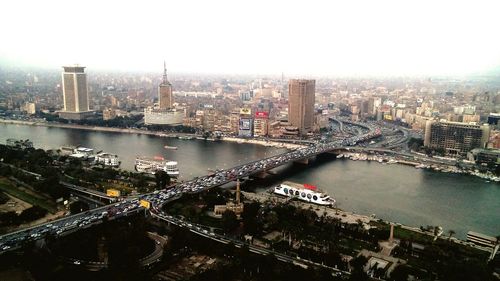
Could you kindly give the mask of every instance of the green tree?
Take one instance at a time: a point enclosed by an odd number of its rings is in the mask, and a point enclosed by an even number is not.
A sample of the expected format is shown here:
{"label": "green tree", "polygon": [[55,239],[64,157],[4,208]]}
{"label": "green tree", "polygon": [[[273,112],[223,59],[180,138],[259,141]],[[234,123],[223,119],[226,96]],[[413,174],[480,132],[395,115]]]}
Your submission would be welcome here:
{"label": "green tree", "polygon": [[230,210],[226,210],[222,215],[222,220],[221,218],[222,226],[225,232],[230,232],[234,230],[239,224],[236,214],[232,211]]}
{"label": "green tree", "polygon": [[171,185],[170,184],[171,179],[167,172],[163,171],[164,170],[160,170],[155,173],[155,177],[157,189],[164,189],[167,185]]}

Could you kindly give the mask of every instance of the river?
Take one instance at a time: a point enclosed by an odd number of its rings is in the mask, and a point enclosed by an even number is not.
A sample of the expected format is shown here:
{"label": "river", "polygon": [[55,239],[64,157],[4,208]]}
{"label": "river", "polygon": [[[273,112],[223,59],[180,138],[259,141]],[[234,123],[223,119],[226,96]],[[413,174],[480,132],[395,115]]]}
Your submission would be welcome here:
{"label": "river", "polygon": [[[336,199],[339,207],[345,210],[367,215],[374,214],[380,218],[413,226],[440,225],[446,230],[453,229],[459,238],[465,238],[467,231],[472,230],[493,236],[500,235],[500,184],[487,182],[483,179],[466,175],[448,174],[418,169],[401,165],[384,165],[374,162],[335,159],[331,156],[322,156],[308,166],[294,165],[290,164],[277,169],[280,173],[266,181],[255,181],[261,189],[285,179],[302,183],[314,184],[326,191]],[[209,169],[226,168],[286,151],[281,149],[250,144],[240,144],[228,142],[214,142],[198,140],[182,140],[145,135],[105,132],[96,132],[72,129],[6,124],[0,124],[0,143],[5,143],[6,138],[31,139],[36,147],[47,149],[56,149],[63,145],[80,145],[111,153],[118,154],[122,162],[121,168],[132,171],[135,155],[162,156],[168,159],[178,161],[182,179],[187,180],[193,177],[207,174]],[[178,150],[166,150],[165,145],[178,147]]]}

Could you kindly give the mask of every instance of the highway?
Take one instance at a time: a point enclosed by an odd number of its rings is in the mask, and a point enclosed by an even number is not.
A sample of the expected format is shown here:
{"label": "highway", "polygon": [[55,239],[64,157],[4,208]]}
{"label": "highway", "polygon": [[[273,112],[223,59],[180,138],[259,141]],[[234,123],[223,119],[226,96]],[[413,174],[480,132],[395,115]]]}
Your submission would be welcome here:
{"label": "highway", "polygon": [[194,223],[188,222],[161,212],[157,213],[155,212],[151,212],[152,216],[160,220],[188,229],[193,233],[224,244],[232,243],[235,247],[239,248],[247,246],[250,252],[265,256],[273,254],[277,260],[305,267],[310,266],[316,266],[326,268],[335,272],[339,275],[350,275],[350,272],[344,271],[308,260],[292,256],[266,248],[257,246],[226,235],[216,233],[211,231],[209,227]]}
{"label": "highway", "polygon": [[352,146],[380,135],[380,128],[364,126],[370,131],[363,135],[330,142],[318,142],[303,148],[293,150],[277,155],[224,170],[216,170],[215,173],[175,185],[165,189],[142,195],[138,198],[127,198],[120,202],[108,205],[82,213],[62,218],[61,219],[0,236],[0,253],[18,248],[27,242],[40,239],[48,235],[59,236],[98,224],[106,219],[110,220],[143,210],[140,206],[140,200],[149,201],[152,213],[159,213],[163,205],[179,198],[184,194],[200,192],[255,174],[292,162],[311,158],[319,154],[347,146]]}

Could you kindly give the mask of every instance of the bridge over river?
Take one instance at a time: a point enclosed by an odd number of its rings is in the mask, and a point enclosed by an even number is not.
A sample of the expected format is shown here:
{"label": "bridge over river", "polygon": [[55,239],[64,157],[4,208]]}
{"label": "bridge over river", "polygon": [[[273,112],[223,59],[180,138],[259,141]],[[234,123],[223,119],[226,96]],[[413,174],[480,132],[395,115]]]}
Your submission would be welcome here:
{"label": "bridge over river", "polygon": [[140,201],[144,200],[150,203],[150,212],[160,214],[163,205],[179,198],[184,194],[201,192],[236,180],[263,172],[291,162],[306,162],[317,155],[365,141],[380,136],[380,130],[369,127],[369,132],[363,135],[352,137],[347,139],[330,142],[318,142],[302,148],[293,150],[277,155],[223,170],[217,170],[212,174],[174,185],[162,190],[132,198],[127,198],[122,201],[111,204],[82,213],[66,217],[53,221],[0,236],[0,253],[20,248],[25,243],[42,239],[49,235],[55,237],[62,236],[101,223],[105,218],[111,220],[143,211]]}

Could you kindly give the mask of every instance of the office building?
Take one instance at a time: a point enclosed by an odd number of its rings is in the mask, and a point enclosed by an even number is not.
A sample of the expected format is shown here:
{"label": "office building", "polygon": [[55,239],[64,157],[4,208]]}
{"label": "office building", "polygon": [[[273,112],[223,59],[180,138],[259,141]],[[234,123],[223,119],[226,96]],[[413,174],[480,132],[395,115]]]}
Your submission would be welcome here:
{"label": "office building", "polygon": [[488,117],[487,123],[491,125],[498,125],[498,123],[500,120],[500,114],[498,113],[490,113]]}
{"label": "office building", "polygon": [[117,117],[116,111],[113,109],[107,108],[103,110],[103,120],[109,120],[113,119]]}
{"label": "office building", "polygon": [[58,112],[60,117],[66,119],[78,120],[83,119],[93,114],[90,110],[87,82],[87,77],[84,71],[85,67],[79,66],[63,66],[62,80],[63,98],[64,106],[63,111]]}
{"label": "office building", "polygon": [[158,88],[159,98],[158,102],[159,104],[159,109],[164,110],[171,109],[173,106],[173,99],[172,86],[170,82],[168,81],[167,76],[167,74],[166,65],[164,61],[164,71],[162,83],[160,84]]}
{"label": "office building", "polygon": [[300,134],[303,135],[312,131],[314,123],[314,113],[315,91],[315,80],[291,79],[289,82],[288,119],[289,123],[294,127],[297,127]]}
{"label": "office building", "polygon": [[489,139],[490,129],[488,125],[479,126],[481,125],[456,122],[438,121],[431,120],[426,123],[425,132],[424,146],[436,149],[443,149],[446,154],[451,155],[462,155],[470,151],[475,148],[485,148]]}
{"label": "office building", "polygon": [[144,108],[144,121],[145,125],[169,125],[173,126],[182,125],[184,120],[186,116],[186,108],[176,108],[168,110],[163,110],[156,108],[150,107]]}
{"label": "office building", "polygon": [[262,111],[257,111],[256,113],[255,111],[254,128],[254,137],[265,136],[269,135],[268,134],[268,127],[269,119],[268,112]]}
{"label": "office building", "polygon": [[241,108],[240,111],[239,126],[239,130],[238,135],[241,137],[252,137],[253,135],[253,119],[251,113],[251,109],[247,108]]}

